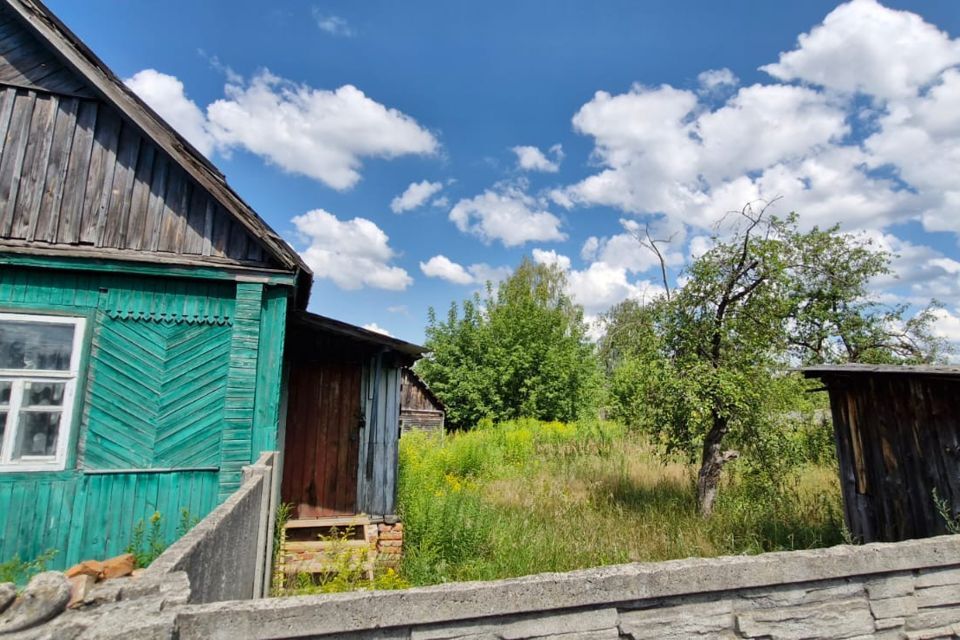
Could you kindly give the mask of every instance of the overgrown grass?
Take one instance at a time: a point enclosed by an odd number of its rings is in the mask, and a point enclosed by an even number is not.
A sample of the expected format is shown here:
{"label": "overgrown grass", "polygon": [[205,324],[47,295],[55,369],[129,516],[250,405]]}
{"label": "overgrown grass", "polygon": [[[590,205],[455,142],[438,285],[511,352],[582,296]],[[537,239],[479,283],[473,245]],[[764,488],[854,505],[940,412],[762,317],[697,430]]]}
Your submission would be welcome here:
{"label": "overgrown grass", "polygon": [[473,431],[449,435],[417,433],[405,434],[401,442],[399,505],[405,528],[403,578],[416,585],[459,580],[491,579],[633,561],[648,561],[829,546],[843,542],[841,506],[835,471],[831,466],[808,464],[778,486],[754,481],[731,464],[714,516],[705,522],[696,511],[693,467],[678,461],[663,463],[642,435],[627,432],[617,424],[597,421],[569,424],[519,420],[498,425],[484,424]]}

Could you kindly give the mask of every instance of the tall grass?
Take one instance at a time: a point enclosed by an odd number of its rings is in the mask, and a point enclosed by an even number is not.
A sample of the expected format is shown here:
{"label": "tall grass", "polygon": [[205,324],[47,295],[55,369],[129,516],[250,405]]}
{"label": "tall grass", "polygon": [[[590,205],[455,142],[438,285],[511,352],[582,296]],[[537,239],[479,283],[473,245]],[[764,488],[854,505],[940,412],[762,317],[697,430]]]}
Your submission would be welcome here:
{"label": "tall grass", "polygon": [[836,472],[829,466],[808,465],[777,487],[755,482],[732,466],[713,517],[705,522],[697,513],[693,467],[678,461],[663,462],[644,438],[613,423],[595,421],[572,424],[518,420],[496,425],[487,423],[468,433],[444,434],[407,433],[401,441],[399,504],[405,527],[403,578],[418,585],[457,580],[490,579],[632,561],[652,561],[695,556],[710,556],[826,546],[842,542],[842,519]]}

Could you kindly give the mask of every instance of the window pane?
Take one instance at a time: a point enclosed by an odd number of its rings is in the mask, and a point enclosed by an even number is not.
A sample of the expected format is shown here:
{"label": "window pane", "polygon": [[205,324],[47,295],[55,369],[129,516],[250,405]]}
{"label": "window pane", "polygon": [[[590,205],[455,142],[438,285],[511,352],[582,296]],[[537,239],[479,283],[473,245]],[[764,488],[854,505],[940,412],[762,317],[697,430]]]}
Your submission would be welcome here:
{"label": "window pane", "polygon": [[9,405],[12,388],[12,381],[0,381],[0,405]]}
{"label": "window pane", "polygon": [[16,460],[24,456],[55,456],[61,412],[57,412],[27,412],[19,414],[19,423],[16,435],[16,441],[12,458]]}
{"label": "window pane", "polygon": [[52,370],[61,371],[69,369],[75,325],[4,320],[0,320],[0,369]]}
{"label": "window pane", "polygon": [[63,402],[65,383],[53,382],[28,382],[24,382],[24,387],[22,403],[22,407],[51,406],[61,406]]}

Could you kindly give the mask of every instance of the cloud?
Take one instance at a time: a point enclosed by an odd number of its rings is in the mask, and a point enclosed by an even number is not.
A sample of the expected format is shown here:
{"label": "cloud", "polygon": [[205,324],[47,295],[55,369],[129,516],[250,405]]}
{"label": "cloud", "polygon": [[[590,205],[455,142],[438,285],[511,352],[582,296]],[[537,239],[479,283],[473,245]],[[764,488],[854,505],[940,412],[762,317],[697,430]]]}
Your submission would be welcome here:
{"label": "cloud", "polygon": [[612,265],[599,261],[593,262],[584,270],[571,269],[571,259],[554,251],[535,250],[531,253],[535,263],[557,266],[566,272],[567,282],[567,292],[574,301],[583,307],[587,317],[594,318],[614,305],[627,299],[650,300],[662,294],[663,288],[645,280],[630,281],[626,268]]}
{"label": "cloud", "polygon": [[728,68],[706,70],[698,74],[697,78],[701,91],[708,93],[716,92],[723,88],[730,86],[736,86],[739,82],[739,78]]}
{"label": "cloud", "polygon": [[146,68],[126,81],[129,86],[199,150],[207,156],[215,150],[227,153],[236,148],[242,148],[289,172],[318,180],[337,190],[348,190],[359,181],[363,160],[367,158],[394,158],[406,155],[432,155],[439,149],[439,143],[432,133],[421,127],[412,117],[377,102],[352,85],[345,85],[335,90],[316,89],[304,84],[297,84],[261,70],[248,81],[228,70],[224,97],[208,105],[205,112],[186,96],[182,82],[173,76]]}
{"label": "cloud", "polygon": [[960,43],[913,13],[885,8],[874,0],[854,0],[836,8],[813,30],[799,36],[796,49],[781,54],[778,62],[760,68],[776,78],[785,81],[798,80],[842,92],[861,92],[883,100],[909,97],[934,80],[943,70],[960,62]]}
{"label": "cloud", "polygon": [[144,69],[124,81],[126,85],[141,98],[202,154],[209,156],[214,149],[215,140],[208,130],[206,118],[202,110],[191,100],[186,95],[183,83],[175,77],[152,69]]}
{"label": "cloud", "polygon": [[561,220],[546,209],[547,202],[528,195],[525,190],[526,183],[521,182],[516,184],[501,184],[474,197],[458,201],[450,211],[449,217],[460,231],[474,235],[488,244],[496,240],[508,247],[518,246],[531,241],[560,241],[566,239],[566,234],[560,230]]}
{"label": "cloud", "polygon": [[423,180],[424,181],[412,183],[406,188],[402,194],[396,197],[391,201],[390,206],[391,210],[395,213],[400,213],[420,207],[429,199],[443,188],[442,183]]}
{"label": "cloud", "polygon": [[599,169],[579,182],[553,190],[548,197],[561,207],[609,205],[627,213],[667,219],[701,232],[709,229],[718,218],[750,201],[783,197],[774,212],[799,211],[803,226],[827,226],[841,220],[845,230],[882,229],[919,219],[926,230],[960,232],[960,120],[960,39],[953,39],[915,14],[887,9],[872,0],[854,0],[837,8],[809,33],[800,37],[796,49],[781,54],[778,62],[762,68],[780,81],[733,88],[732,73],[713,69],[700,75],[702,87],[731,86],[724,99],[666,85],[652,87],[637,84],[621,95],[598,91],[572,118],[574,130],[594,140],[592,158]]}
{"label": "cloud", "polygon": [[375,322],[373,322],[366,324],[362,325],[363,329],[381,334],[387,336],[392,337],[392,334],[387,330],[381,327]]}
{"label": "cloud", "polygon": [[571,266],[571,261],[569,257],[560,254],[553,250],[533,249],[532,254],[533,260],[537,263],[551,266],[555,266],[564,271],[569,270]]}
{"label": "cloud", "polygon": [[431,258],[425,263],[420,261],[420,269],[426,276],[446,280],[455,284],[465,285],[470,284],[484,284],[488,282],[495,284],[506,278],[513,271],[508,267],[493,267],[485,263],[478,263],[465,267],[452,261],[442,254]]}
{"label": "cloud", "polygon": [[367,287],[390,290],[404,290],[414,281],[405,270],[390,264],[396,253],[390,248],[388,236],[372,221],[359,217],[344,221],[322,209],[315,209],[292,219],[297,230],[310,244],[301,254],[314,273],[315,277],[331,279],[340,289],[353,290]]}
{"label": "cloud", "polygon": [[511,149],[516,155],[519,168],[525,171],[535,171],[553,173],[559,171],[559,165],[564,156],[561,145],[557,144],[550,147],[549,152],[553,156],[553,160],[549,159],[540,149],[534,146],[515,146]]}
{"label": "cloud", "polygon": [[284,170],[316,179],[337,190],[349,189],[359,181],[362,159],[368,157],[391,158],[410,154],[421,155],[434,153],[438,147],[437,139],[408,115],[374,101],[353,85],[345,85],[333,91],[318,89],[285,80],[262,70],[246,84],[228,83],[225,89],[226,98],[214,102],[206,108],[210,129],[218,143],[227,147],[239,147],[261,156]]}
{"label": "cloud", "polygon": [[331,35],[337,36],[352,37],[355,33],[346,20],[338,16],[325,14],[321,11],[319,7],[314,7],[312,10],[313,17],[318,27],[323,31]]}
{"label": "cloud", "polygon": [[935,319],[932,329],[933,333],[938,337],[943,338],[955,344],[960,344],[960,308],[955,308],[952,312],[946,309],[936,309],[932,310]]}
{"label": "cloud", "polygon": [[436,255],[428,260],[426,263],[420,261],[420,269],[427,277],[431,277],[443,279],[458,284],[470,284],[474,282],[473,276],[461,265],[453,262],[445,256],[441,255]]}

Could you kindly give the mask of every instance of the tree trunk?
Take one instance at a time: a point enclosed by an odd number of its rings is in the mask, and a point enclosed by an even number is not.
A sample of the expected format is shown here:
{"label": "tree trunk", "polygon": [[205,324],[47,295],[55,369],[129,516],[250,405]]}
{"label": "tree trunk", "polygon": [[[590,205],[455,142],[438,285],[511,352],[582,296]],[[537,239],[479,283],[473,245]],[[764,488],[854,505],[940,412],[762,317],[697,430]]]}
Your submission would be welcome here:
{"label": "tree trunk", "polygon": [[726,419],[719,416],[714,416],[712,427],[705,438],[697,484],[697,498],[701,516],[708,519],[712,514],[715,500],[718,492],[722,469],[725,464],[739,456],[738,452],[730,450],[724,452],[722,448],[723,439],[727,432],[728,428]]}

